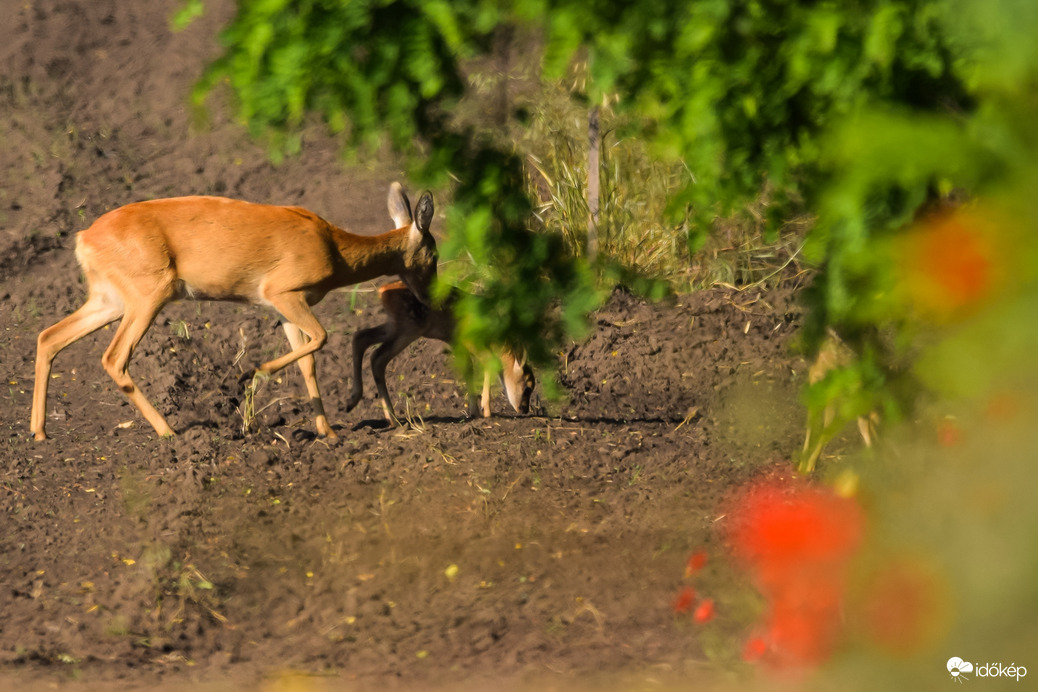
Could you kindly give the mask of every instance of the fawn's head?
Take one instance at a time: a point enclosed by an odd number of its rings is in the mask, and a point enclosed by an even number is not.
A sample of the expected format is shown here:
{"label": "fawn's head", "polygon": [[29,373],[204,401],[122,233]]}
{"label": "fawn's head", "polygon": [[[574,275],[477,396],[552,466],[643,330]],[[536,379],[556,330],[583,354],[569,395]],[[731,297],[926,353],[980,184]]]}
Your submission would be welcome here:
{"label": "fawn's head", "polygon": [[536,385],[536,379],[532,368],[527,364],[516,358],[509,352],[502,359],[503,370],[502,377],[507,397],[514,410],[521,414],[525,414],[529,412],[531,396]]}

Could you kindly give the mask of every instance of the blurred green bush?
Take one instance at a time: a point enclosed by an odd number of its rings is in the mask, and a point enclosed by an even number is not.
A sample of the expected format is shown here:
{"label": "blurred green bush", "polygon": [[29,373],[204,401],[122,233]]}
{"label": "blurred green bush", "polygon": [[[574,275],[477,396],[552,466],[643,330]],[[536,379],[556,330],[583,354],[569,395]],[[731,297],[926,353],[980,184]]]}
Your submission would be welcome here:
{"label": "blurred green bush", "polygon": [[[229,84],[241,119],[279,155],[297,153],[299,129],[308,113],[319,112],[332,130],[342,133],[349,150],[375,152],[384,140],[409,156],[414,182],[451,191],[445,277],[476,294],[464,302],[459,341],[481,354],[503,341],[526,348],[535,364],[547,364],[562,338],[580,335],[586,312],[602,299],[592,273],[574,250],[580,231],[573,195],[556,194],[534,234],[533,205],[524,183],[528,167],[516,147],[452,116],[467,90],[466,64],[492,54],[503,37],[516,30],[537,35],[539,75],[546,83],[561,79],[576,62],[586,63],[586,77],[572,95],[583,105],[611,103],[625,126],[624,143],[636,138],[645,145],[607,149],[614,170],[636,159],[649,173],[652,191],[616,185],[607,189],[607,249],[622,261],[607,264],[606,281],[633,281],[632,264],[682,277],[673,262],[705,247],[718,218],[729,218],[755,201],[760,235],[768,245],[778,241],[780,224],[797,198],[810,208],[819,184],[827,180],[825,132],[841,117],[883,100],[930,111],[971,106],[940,18],[940,3],[932,0],[874,0],[848,5],[732,0],[661,0],[651,3],[562,0],[517,0],[513,2],[423,0],[278,0],[238,4],[238,14],[221,36],[226,52],[210,66],[194,93],[199,105],[217,84]],[[646,203],[654,216],[662,202],[666,190],[666,213],[651,224],[631,224],[623,217]],[[741,240],[720,247],[738,247],[736,261],[752,269],[759,256]],[[199,12],[199,0],[188,0],[176,22],[182,24]],[[548,186],[565,191],[562,158]],[[631,243],[637,233],[652,233],[651,242]],[[680,229],[686,248],[678,250],[674,230]],[[748,272],[728,271],[734,281]],[[569,246],[556,236],[571,233]]]}

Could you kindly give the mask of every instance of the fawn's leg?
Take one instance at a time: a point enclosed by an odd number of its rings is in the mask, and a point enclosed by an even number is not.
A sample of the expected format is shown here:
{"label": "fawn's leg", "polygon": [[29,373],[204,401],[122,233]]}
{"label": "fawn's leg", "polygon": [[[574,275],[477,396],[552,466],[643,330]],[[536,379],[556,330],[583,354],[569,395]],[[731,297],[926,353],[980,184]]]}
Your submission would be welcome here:
{"label": "fawn's leg", "polygon": [[367,350],[376,344],[383,343],[389,336],[389,323],[355,332],[352,340],[353,378],[351,393],[346,405],[346,410],[350,411],[363,399],[363,359]]}
{"label": "fawn's leg", "polygon": [[407,346],[415,340],[415,338],[404,334],[398,334],[381,345],[371,357],[371,369],[382,404],[385,417],[391,424],[401,425],[394,412],[385,380],[385,372],[389,362]]}

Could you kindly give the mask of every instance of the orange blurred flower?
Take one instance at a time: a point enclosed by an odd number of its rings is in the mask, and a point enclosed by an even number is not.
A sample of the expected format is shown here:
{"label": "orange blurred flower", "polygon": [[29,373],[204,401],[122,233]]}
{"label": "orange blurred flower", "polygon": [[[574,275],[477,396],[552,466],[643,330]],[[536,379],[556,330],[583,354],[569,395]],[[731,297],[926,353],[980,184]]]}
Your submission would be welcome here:
{"label": "orange blurred flower", "polygon": [[1022,398],[1019,394],[1009,391],[1001,391],[992,394],[987,403],[985,415],[988,420],[1005,423],[1013,421],[1019,417],[1024,407]]}
{"label": "orange blurred flower", "polygon": [[746,488],[736,497],[728,516],[732,517],[727,537],[733,556],[746,567],[769,605],[759,638],[763,645],[762,659],[776,667],[795,667],[820,663],[832,653],[840,633],[840,612],[845,592],[847,565],[863,539],[864,519],[861,510],[853,500],[835,495],[832,491],[800,481],[768,481]]}
{"label": "orange blurred flower", "polygon": [[963,431],[953,420],[947,419],[943,419],[937,425],[937,441],[939,446],[947,448],[958,446],[963,441]]}
{"label": "orange blurred flower", "polygon": [[710,598],[706,598],[697,606],[693,614],[693,620],[699,624],[703,624],[712,620],[715,614],[715,607],[714,600]]}
{"label": "orange blurred flower", "polygon": [[863,531],[863,518],[859,507],[851,500],[838,496],[828,489],[797,480],[774,480],[750,486],[737,496],[728,535],[729,544],[738,558],[749,564],[785,573],[799,564],[832,561],[842,561],[856,549]]}
{"label": "orange blurred flower", "polygon": [[1006,273],[1006,262],[998,248],[998,237],[1000,230],[993,214],[976,207],[964,207],[953,210],[936,212],[926,217],[909,229],[900,246],[900,259],[903,287],[911,304],[923,315],[941,321],[963,317],[991,299],[1002,276]]}
{"label": "orange blurred flower", "polygon": [[936,570],[916,558],[907,557],[894,560],[871,577],[860,607],[863,627],[870,640],[890,654],[897,656],[911,656],[935,643],[947,625],[951,603],[947,586]]}
{"label": "orange blurred flower", "polygon": [[698,550],[691,555],[687,561],[684,574],[686,578],[691,576],[703,568],[707,561],[707,556],[706,552],[702,550]]}
{"label": "orange blurred flower", "polygon": [[684,586],[681,590],[671,605],[673,611],[678,614],[688,613],[692,608],[695,602],[695,592],[690,586]]}
{"label": "orange blurred flower", "polygon": [[753,662],[761,659],[767,651],[768,646],[762,637],[751,637],[746,643],[743,650],[743,659],[749,662]]}

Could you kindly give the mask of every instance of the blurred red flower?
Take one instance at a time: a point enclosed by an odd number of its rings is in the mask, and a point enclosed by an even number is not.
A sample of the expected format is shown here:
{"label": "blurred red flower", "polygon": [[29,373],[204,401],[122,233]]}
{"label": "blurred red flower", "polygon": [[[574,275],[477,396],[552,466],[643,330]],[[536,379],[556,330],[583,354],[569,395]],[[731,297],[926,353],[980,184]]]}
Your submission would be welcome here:
{"label": "blurred red flower", "polygon": [[685,572],[685,576],[686,578],[691,576],[703,568],[707,561],[707,556],[706,552],[702,550],[698,550],[691,555],[686,563]]}
{"label": "blurred red flower", "polygon": [[937,641],[947,625],[951,605],[947,585],[936,570],[917,558],[907,557],[893,560],[871,577],[859,607],[865,632],[874,643],[894,656],[912,656]]}
{"label": "blurred red flower", "polygon": [[1014,392],[1008,391],[1001,391],[993,394],[988,400],[985,412],[987,419],[998,422],[1010,422],[1018,418],[1023,408],[1023,401],[1021,396]]}
{"label": "blurred red flower", "polygon": [[673,611],[678,614],[688,613],[692,608],[695,602],[695,592],[690,586],[684,586],[681,590],[671,605]]}
{"label": "blurred red flower", "polygon": [[768,646],[762,637],[756,636],[749,639],[746,643],[743,650],[743,660],[751,662],[756,661],[761,659],[767,651]]}
{"label": "blurred red flower", "polygon": [[905,288],[911,301],[923,314],[942,320],[956,317],[969,312],[990,298],[996,287],[996,282],[1005,262],[999,260],[996,235],[998,228],[993,216],[976,208],[964,207],[954,210],[936,212],[924,218],[908,231],[901,247],[901,263]]}
{"label": "blurred red flower", "polygon": [[947,448],[959,445],[962,441],[963,437],[963,433],[960,427],[952,420],[944,419],[937,424],[937,441],[939,446]]}
{"label": "blurred red flower", "polygon": [[752,485],[738,494],[729,513],[731,518],[727,538],[733,556],[746,567],[768,604],[761,639],[764,645],[763,660],[777,667],[793,667],[819,663],[831,654],[840,633],[840,610],[845,592],[847,565],[863,538],[864,520],[861,510],[853,500],[837,496],[832,491],[800,481],[768,481]]}
{"label": "blurred red flower", "polygon": [[693,614],[693,620],[699,624],[703,624],[712,620],[715,614],[715,605],[713,599],[709,598],[706,598],[697,606]]}

